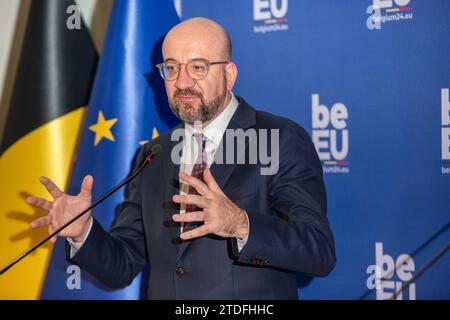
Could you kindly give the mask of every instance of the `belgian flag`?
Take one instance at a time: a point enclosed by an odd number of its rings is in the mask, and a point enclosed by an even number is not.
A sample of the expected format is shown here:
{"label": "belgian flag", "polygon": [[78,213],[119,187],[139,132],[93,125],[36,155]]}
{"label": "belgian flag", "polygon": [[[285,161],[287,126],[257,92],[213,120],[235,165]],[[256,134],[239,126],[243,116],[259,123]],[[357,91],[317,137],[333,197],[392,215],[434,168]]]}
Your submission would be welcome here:
{"label": "belgian flag", "polygon": [[[74,1],[66,0],[32,0],[20,59],[4,134],[0,149],[0,267],[4,267],[20,254],[26,251],[47,235],[47,230],[36,231],[29,228],[29,223],[47,213],[29,207],[25,200],[30,195],[51,199],[39,182],[39,177],[43,175],[48,176],[60,186],[67,186],[79,136],[95,73],[98,56],[89,32],[80,17],[80,24],[76,24],[78,10]],[[51,245],[47,244],[25,259],[0,277],[0,299],[38,299],[42,288],[51,251]]]}

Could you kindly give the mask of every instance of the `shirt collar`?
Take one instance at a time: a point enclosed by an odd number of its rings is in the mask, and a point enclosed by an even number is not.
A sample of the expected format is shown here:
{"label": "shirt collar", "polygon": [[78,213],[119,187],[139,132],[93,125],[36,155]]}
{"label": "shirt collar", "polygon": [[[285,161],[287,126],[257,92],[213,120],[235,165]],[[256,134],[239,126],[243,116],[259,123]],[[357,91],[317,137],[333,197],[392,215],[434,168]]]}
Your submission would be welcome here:
{"label": "shirt collar", "polygon": [[[238,107],[239,103],[234,94],[231,91],[231,99],[229,103],[222,113],[215,119],[205,128],[203,130],[203,135],[210,141],[214,143],[218,147],[222,139],[224,133],[231,119],[236,111]],[[199,131],[191,125],[186,123],[185,126],[186,134],[187,138],[192,136]]]}

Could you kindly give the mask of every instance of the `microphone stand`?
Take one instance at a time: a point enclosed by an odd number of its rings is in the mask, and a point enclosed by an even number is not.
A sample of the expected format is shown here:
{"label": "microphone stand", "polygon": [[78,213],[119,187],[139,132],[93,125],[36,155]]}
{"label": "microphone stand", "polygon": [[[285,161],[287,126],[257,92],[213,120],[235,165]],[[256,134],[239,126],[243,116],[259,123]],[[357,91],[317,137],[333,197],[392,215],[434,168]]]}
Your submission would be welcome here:
{"label": "microphone stand", "polygon": [[391,299],[392,300],[396,300],[399,295],[407,288],[413,283],[425,272],[436,262],[450,249],[450,243],[447,243],[442,250],[441,250],[433,257],[428,261],[426,263],[415,275],[414,277],[413,277],[409,280],[396,292],[395,293]]}
{"label": "microphone stand", "polygon": [[80,213],[58,229],[37,244],[26,252],[17,258],[11,263],[0,271],[0,276],[6,272],[23,259],[40,247],[45,243],[58,234],[98,205],[118,190],[131,181],[140,174],[142,170],[146,167],[161,150],[163,148],[159,145],[154,145],[151,150],[151,155],[147,156],[139,168],[129,177],[119,184],[89,207]]}

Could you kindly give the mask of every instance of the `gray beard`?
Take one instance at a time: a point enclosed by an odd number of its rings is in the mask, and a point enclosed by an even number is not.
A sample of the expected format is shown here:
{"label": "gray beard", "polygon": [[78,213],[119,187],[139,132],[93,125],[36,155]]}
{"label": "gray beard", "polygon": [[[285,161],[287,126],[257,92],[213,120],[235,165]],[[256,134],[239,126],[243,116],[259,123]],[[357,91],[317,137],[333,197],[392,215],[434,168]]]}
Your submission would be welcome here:
{"label": "gray beard", "polygon": [[[172,102],[169,98],[169,104],[174,115],[186,123],[192,125],[196,122],[206,123],[213,119],[217,114],[219,110],[223,105],[226,98],[227,92],[225,89],[223,94],[217,97],[209,103],[206,103],[202,97],[200,97],[201,101],[201,104],[197,113],[192,115],[182,114],[180,110],[179,102],[175,98]],[[185,107],[192,108],[192,106],[187,103]]]}

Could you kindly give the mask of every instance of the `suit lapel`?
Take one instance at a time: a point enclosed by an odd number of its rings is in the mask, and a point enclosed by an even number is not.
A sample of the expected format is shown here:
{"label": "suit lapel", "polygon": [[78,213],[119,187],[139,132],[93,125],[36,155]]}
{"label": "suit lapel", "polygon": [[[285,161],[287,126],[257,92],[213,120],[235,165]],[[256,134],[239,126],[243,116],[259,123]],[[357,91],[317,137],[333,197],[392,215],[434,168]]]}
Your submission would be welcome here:
{"label": "suit lapel", "polygon": [[[234,146],[235,152],[235,156],[232,163],[226,164],[226,148],[228,139],[233,138],[225,133],[218,148],[218,150],[215,156],[215,160],[211,167],[212,174],[219,186],[223,189],[239,163],[236,159],[242,159],[248,147],[248,142],[245,146],[239,145]],[[245,130],[255,125],[256,123],[256,111],[251,107],[242,99],[238,98],[239,102],[239,105],[228,126],[227,129],[235,130],[240,129]],[[177,261],[179,260],[189,245],[189,244],[196,239],[188,241],[182,241],[179,247]],[[243,143],[242,141],[238,141],[238,143]]]}
{"label": "suit lapel", "polygon": [[[241,129],[245,131],[256,124],[256,111],[251,107],[242,99],[238,98],[240,103],[228,126],[227,131],[231,130],[229,135],[225,133],[221,141],[218,151],[215,156],[215,161],[211,167],[211,171],[213,176],[220,187],[223,190],[227,182],[236,168],[238,164],[242,162],[248,147],[248,143],[247,139],[244,141],[240,140],[230,141],[228,140],[233,140],[235,130]],[[234,158],[231,163],[227,163],[226,158],[227,150],[227,146],[232,146],[234,149]]]}

